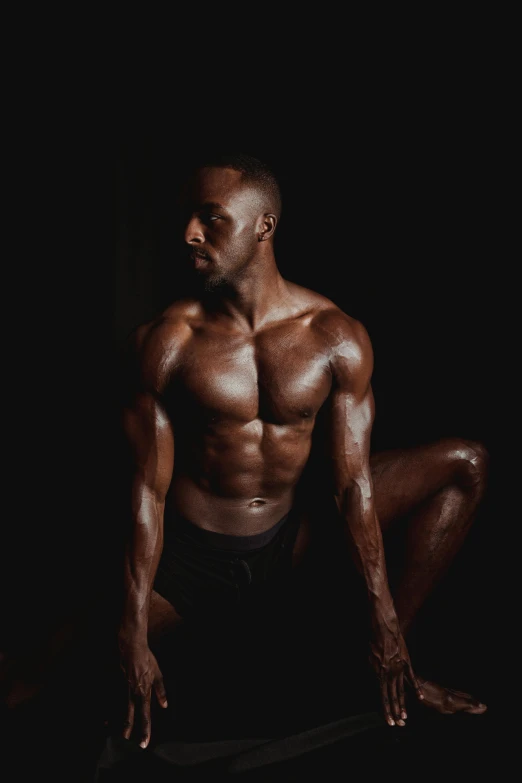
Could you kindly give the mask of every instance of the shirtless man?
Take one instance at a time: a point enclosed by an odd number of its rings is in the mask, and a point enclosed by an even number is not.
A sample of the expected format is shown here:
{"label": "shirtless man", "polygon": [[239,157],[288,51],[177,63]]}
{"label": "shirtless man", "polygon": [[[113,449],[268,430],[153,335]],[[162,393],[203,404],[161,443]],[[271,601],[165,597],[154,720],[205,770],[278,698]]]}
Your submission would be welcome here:
{"label": "shirtless man", "polygon": [[[198,167],[184,191],[185,235],[188,256],[201,285],[201,297],[176,301],[160,317],[136,330],[132,350],[134,368],[123,420],[134,460],[132,533],[125,557],[125,603],[118,637],[123,669],[130,687],[124,737],[137,730],[142,748],[149,744],[151,695],[153,689],[161,707],[168,704],[157,659],[148,645],[152,636],[206,606],[224,606],[266,579],[276,579],[301,560],[309,539],[309,524],[296,507],[298,482],[309,458],[315,421],[320,408],[327,405],[331,462],[337,508],[355,561],[367,591],[371,633],[370,656],[380,687],[384,716],[390,726],[406,724],[405,684],[409,684],[420,701],[442,712],[484,713],[486,707],[468,695],[416,678],[404,638],[415,614],[465,538],[485,486],[486,454],[480,444],[449,439],[428,446],[370,456],[370,440],[374,411],[371,383],[373,353],[366,329],[323,296],[283,279],[275,262],[273,240],[281,209],[280,193],[273,175],[263,164],[246,156],[233,156]],[[393,520],[413,511],[403,580],[391,599],[381,535]]]}

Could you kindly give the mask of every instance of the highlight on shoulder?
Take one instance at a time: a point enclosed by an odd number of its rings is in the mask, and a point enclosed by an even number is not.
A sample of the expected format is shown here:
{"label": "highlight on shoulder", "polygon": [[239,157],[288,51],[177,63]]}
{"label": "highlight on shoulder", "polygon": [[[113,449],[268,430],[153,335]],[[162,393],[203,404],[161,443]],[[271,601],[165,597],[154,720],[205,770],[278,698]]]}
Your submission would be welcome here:
{"label": "highlight on shoulder", "polygon": [[124,350],[131,365],[133,365],[142,383],[157,389],[161,386],[178,362],[180,353],[192,334],[191,321],[201,315],[201,307],[196,301],[184,300],[173,304],[152,320],[138,326],[128,336]]}
{"label": "highlight on shoulder", "polygon": [[338,362],[340,360],[347,361],[350,367],[354,370],[358,367],[363,367],[371,373],[373,366],[373,351],[369,335],[364,325],[358,320],[344,312],[333,303],[318,311],[313,323],[318,332],[322,333],[331,349],[331,359]]}
{"label": "highlight on shoulder", "polygon": [[181,300],[173,303],[153,319],[138,326],[128,335],[128,342],[138,352],[144,349],[148,349],[157,343],[163,345],[171,339],[179,338],[189,326],[191,319],[196,319],[202,315],[202,306],[197,300]]}

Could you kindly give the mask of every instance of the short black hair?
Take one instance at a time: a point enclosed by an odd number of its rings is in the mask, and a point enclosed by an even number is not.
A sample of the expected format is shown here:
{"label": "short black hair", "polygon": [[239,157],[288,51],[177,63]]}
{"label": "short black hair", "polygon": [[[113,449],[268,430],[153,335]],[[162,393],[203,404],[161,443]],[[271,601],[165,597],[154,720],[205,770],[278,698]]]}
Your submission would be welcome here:
{"label": "short black hair", "polygon": [[282,202],[280,186],[273,170],[269,165],[254,157],[241,152],[219,153],[199,157],[193,162],[192,169],[195,170],[207,167],[229,168],[242,173],[244,181],[256,185],[267,195],[271,208],[279,219],[281,214]]}

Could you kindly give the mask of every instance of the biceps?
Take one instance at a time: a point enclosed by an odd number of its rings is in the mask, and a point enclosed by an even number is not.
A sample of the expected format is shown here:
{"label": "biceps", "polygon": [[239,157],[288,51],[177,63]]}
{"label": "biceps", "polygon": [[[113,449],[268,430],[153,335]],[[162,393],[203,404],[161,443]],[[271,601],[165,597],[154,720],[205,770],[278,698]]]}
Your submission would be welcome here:
{"label": "biceps", "polygon": [[132,465],[135,482],[154,494],[160,500],[164,499],[169,487],[172,476],[174,460],[174,438],[170,421],[154,400],[147,399],[141,400],[132,408],[125,410],[124,425],[130,448]]}

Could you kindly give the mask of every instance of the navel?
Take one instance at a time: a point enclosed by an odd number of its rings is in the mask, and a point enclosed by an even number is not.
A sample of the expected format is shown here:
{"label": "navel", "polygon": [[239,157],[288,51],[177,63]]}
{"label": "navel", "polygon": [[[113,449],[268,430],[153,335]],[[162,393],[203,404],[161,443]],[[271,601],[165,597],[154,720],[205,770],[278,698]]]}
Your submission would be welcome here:
{"label": "navel", "polygon": [[255,498],[247,505],[250,507],[256,507],[261,506],[266,504],[266,501],[260,498]]}

